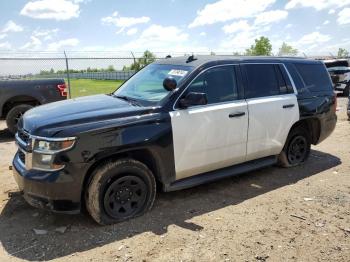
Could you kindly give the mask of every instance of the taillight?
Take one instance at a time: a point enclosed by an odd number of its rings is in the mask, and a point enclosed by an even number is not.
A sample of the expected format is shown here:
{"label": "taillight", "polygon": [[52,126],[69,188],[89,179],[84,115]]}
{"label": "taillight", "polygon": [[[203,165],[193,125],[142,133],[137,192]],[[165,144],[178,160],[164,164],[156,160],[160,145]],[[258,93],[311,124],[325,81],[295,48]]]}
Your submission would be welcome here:
{"label": "taillight", "polygon": [[67,97],[67,88],[66,84],[58,84],[57,87],[59,91],[61,96],[63,97]]}

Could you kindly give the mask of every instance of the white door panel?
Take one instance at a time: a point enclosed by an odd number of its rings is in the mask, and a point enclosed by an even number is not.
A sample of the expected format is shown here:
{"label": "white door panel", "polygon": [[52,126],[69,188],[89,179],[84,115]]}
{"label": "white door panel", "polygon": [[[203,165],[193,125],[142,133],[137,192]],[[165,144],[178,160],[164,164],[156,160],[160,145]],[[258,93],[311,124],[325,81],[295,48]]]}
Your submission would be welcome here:
{"label": "white door panel", "polygon": [[[236,102],[196,107],[170,112],[172,127],[176,175],[176,179],[179,179],[240,163],[245,161],[248,123],[248,114],[246,101],[236,101]],[[229,114],[240,112],[245,112],[244,116],[230,118]]]}
{"label": "white door panel", "polygon": [[[299,120],[299,111],[297,99],[295,94],[287,94],[276,96],[247,99],[249,115],[249,124],[247,150],[247,161],[267,156],[279,154],[282,150],[289,132],[292,125]],[[292,107],[282,108],[287,105],[295,105]]]}

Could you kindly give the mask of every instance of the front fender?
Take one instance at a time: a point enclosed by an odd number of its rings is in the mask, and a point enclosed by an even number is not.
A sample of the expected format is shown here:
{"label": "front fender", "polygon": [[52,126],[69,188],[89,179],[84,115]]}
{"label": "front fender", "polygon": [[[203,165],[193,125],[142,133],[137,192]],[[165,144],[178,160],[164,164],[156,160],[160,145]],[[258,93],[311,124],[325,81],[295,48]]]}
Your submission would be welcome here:
{"label": "front fender", "polygon": [[155,160],[162,182],[167,182],[175,180],[175,171],[173,147],[173,141],[170,116],[166,113],[158,113],[141,117],[133,117],[133,120],[115,126],[106,124],[100,127],[95,127],[91,130],[79,134],[77,140],[75,147],[72,151],[67,152],[66,158],[73,162],[87,163],[90,167],[104,159],[128,152],[140,150],[147,150]]}

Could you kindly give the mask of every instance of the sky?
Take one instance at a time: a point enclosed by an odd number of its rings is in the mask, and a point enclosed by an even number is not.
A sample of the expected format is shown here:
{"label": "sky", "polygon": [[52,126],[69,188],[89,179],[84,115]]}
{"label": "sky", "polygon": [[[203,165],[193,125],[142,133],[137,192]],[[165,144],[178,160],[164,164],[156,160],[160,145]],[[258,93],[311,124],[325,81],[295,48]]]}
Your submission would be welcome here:
{"label": "sky", "polygon": [[350,0],[292,0],[288,1],[272,0],[111,0],[0,0],[0,51],[10,50],[18,52],[34,51],[38,52],[70,50],[81,51],[131,51],[138,52],[148,49],[155,52],[242,52],[252,44],[257,37],[264,36],[270,38],[275,54],[284,41],[308,55],[323,55],[336,54],[339,47],[350,49]]}

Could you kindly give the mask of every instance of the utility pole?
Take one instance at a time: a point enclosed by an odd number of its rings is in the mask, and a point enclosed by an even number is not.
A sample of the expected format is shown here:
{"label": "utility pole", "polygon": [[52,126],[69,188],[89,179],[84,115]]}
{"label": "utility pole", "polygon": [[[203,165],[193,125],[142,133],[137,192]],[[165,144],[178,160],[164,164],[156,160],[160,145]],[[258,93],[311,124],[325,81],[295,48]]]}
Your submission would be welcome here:
{"label": "utility pole", "polygon": [[71,88],[70,81],[69,68],[68,57],[67,59],[66,51],[64,51],[65,60],[66,62],[66,66],[67,78],[68,84],[69,98],[71,98]]}

